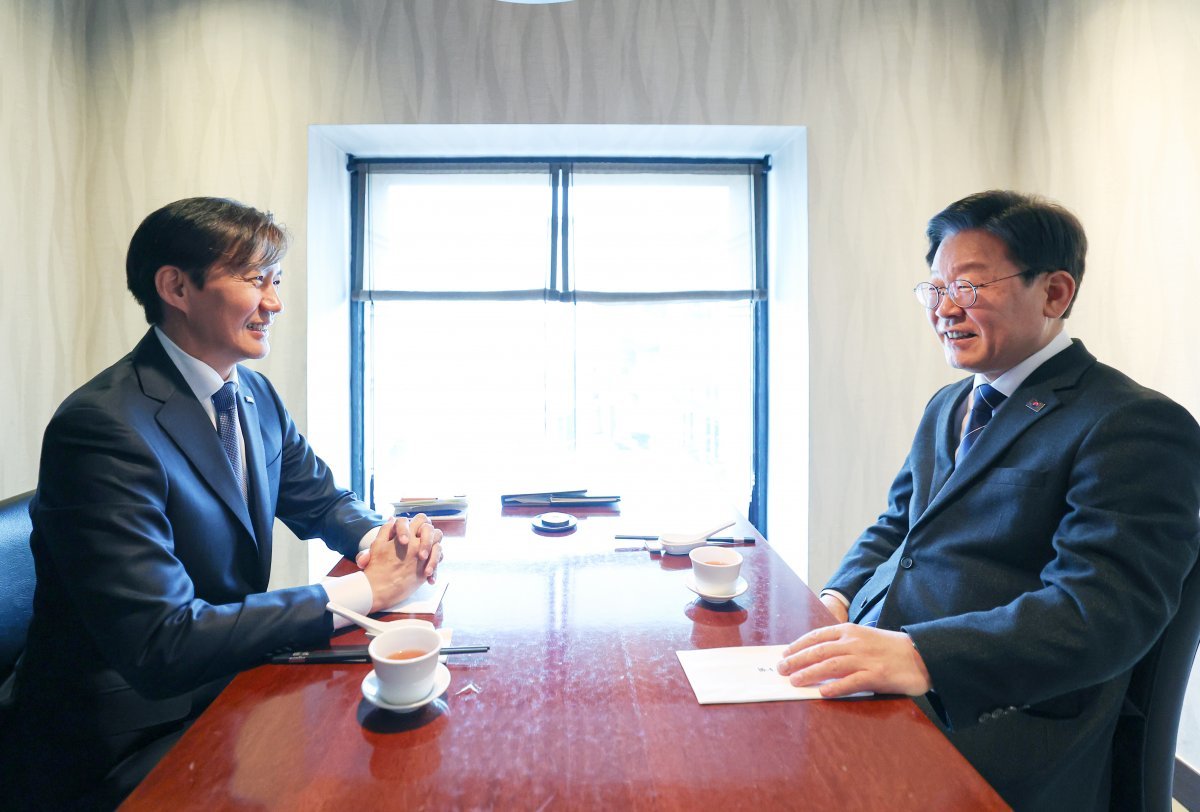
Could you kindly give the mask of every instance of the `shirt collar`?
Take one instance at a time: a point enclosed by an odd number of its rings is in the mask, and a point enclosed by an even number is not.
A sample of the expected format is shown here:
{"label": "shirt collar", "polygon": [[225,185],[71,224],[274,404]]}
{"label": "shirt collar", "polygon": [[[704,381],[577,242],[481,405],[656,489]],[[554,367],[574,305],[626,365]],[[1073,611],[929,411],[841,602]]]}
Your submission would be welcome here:
{"label": "shirt collar", "polygon": [[[1013,394],[1030,374],[1053,356],[1070,347],[1072,342],[1069,336],[1064,328],[1044,347],[996,378],[990,385],[1007,397]],[[975,373],[973,384],[974,389],[982,383],[989,383],[981,373]]]}
{"label": "shirt collar", "polygon": [[[209,365],[185,352],[179,347],[156,325],[153,329],[164,349],[182,375],[195,396],[201,403],[210,403],[213,395],[220,390],[226,381]],[[228,379],[235,384],[235,394],[239,385],[237,366],[234,365]]]}

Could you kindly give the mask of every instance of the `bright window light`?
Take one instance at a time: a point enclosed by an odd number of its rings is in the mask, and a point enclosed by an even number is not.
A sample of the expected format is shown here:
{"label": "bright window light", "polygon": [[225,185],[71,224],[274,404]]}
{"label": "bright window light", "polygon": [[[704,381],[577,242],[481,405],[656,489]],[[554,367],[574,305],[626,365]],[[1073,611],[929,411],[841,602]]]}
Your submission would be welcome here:
{"label": "bright window light", "polygon": [[667,483],[748,506],[755,483],[756,311],[764,299],[755,245],[755,166],[725,166],[585,164],[576,163],[368,166],[362,201],[362,262],[355,298],[361,310],[361,459],[364,490],[380,505],[402,497],[456,493],[481,494],[564,487],[653,492]]}

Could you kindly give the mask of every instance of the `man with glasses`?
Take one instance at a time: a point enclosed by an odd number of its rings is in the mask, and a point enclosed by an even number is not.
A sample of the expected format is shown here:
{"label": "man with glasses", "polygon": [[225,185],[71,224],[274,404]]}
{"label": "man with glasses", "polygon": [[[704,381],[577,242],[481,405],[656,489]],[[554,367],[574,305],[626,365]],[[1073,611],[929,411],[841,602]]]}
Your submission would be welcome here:
{"label": "man with glasses", "polygon": [[1185,409],[1098,361],[1063,329],[1083,275],[1087,240],[1078,219],[1061,207],[1023,194],[992,191],[966,197],[933,217],[928,226],[930,279],[914,289],[949,364],[974,376],[943,388],[928,402],[908,457],[890,489],[887,508],[854,544],[820,598],[841,623],[811,632],[790,645],[778,667],[796,685],[820,684],[823,695],[838,696],[862,690],[911,695],[1007,801],[1018,809],[1107,809],[1112,738],[1132,668],[1154,643],[1178,607],[1183,579],[1195,564],[1200,543],[1200,428]]}

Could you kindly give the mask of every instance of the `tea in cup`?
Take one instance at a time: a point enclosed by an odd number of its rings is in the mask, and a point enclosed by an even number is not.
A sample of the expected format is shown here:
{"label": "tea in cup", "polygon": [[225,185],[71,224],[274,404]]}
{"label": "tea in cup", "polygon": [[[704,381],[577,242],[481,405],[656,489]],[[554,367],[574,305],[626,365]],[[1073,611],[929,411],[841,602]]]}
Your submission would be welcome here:
{"label": "tea in cup", "polygon": [[368,652],[374,665],[380,697],[387,703],[395,705],[411,704],[426,697],[433,689],[442,641],[441,634],[428,622],[390,629],[376,636],[368,646]]}
{"label": "tea in cup", "polygon": [[703,546],[692,550],[689,554],[696,586],[700,591],[716,595],[733,593],[744,557],[736,551],[727,548]]}

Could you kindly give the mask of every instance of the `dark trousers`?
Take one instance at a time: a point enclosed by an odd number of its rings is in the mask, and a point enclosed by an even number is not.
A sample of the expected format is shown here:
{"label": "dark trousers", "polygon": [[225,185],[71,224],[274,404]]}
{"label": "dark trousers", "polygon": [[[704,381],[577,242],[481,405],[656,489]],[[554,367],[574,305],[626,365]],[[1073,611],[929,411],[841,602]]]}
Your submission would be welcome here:
{"label": "dark trousers", "polygon": [[0,783],[4,788],[4,797],[0,799],[0,807],[15,810],[78,810],[92,812],[116,809],[191,725],[191,721],[180,721],[168,724],[96,739],[85,744],[95,756],[67,764],[55,756],[57,736],[47,731],[31,731],[14,728],[5,732],[0,750]]}

